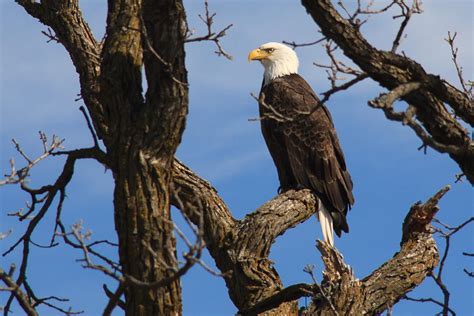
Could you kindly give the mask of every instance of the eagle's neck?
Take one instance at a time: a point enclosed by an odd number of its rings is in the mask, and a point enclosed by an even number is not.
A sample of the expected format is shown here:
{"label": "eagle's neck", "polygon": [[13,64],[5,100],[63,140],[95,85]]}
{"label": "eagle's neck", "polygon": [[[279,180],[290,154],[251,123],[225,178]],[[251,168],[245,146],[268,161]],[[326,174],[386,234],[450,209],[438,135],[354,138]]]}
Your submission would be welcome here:
{"label": "eagle's neck", "polygon": [[298,61],[293,58],[289,58],[284,60],[280,60],[277,62],[262,63],[265,69],[264,74],[264,86],[268,84],[273,80],[280,77],[287,75],[294,74],[298,73]]}

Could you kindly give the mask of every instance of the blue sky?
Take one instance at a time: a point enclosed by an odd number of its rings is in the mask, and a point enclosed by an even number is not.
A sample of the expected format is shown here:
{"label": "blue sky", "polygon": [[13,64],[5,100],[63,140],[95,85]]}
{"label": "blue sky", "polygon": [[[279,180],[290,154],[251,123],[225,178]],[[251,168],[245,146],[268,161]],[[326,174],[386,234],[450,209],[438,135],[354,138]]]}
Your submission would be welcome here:
{"label": "blue sky", "polygon": [[[293,1],[211,1],[210,9],[217,12],[216,27],[235,24],[221,44],[234,56],[233,62],[215,56],[213,43],[194,43],[187,46],[187,63],[190,85],[190,113],[178,157],[215,186],[236,217],[241,218],[275,195],[278,185],[275,169],[265,146],[258,123],[247,120],[257,116],[257,104],[249,94],[259,92],[263,68],[257,63],[248,64],[246,58],[249,51],[265,42],[288,40],[303,42],[319,38],[318,28],[300,5]],[[327,104],[332,113],[353,179],[356,204],[348,217],[351,233],[336,241],[336,245],[361,279],[398,251],[402,222],[410,206],[418,200],[424,201],[447,183],[453,188],[440,203],[439,219],[455,226],[473,214],[472,188],[468,183],[452,184],[459,167],[446,156],[429,149],[427,156],[416,150],[421,142],[409,129],[388,121],[380,111],[367,107],[367,101],[383,91],[377,84],[367,81],[333,97]],[[0,73],[1,127],[0,147],[2,172],[8,171],[8,160],[12,157],[21,162],[10,141],[14,136],[33,157],[42,148],[37,136],[39,130],[65,138],[66,149],[90,146],[91,140],[75,98],[79,91],[78,78],[68,56],[60,45],[48,43],[40,31],[46,29],[11,1],[0,0],[1,69]],[[468,79],[473,79],[473,3],[469,0],[446,1],[428,0],[424,3],[425,14],[414,16],[407,29],[408,36],[399,48],[430,71],[458,85],[448,46],[444,40],[448,31],[458,31],[459,60]],[[98,272],[83,269],[75,260],[82,256],[79,252],[62,245],[50,250],[32,248],[29,270],[30,283],[38,289],[38,296],[60,295],[71,299],[70,305],[88,315],[100,315],[106,302],[101,287],[106,281],[116,287]],[[116,239],[113,223],[111,174],[92,161],[80,161],[69,188],[64,213],[64,221],[70,225],[80,220],[92,230],[94,239]],[[311,281],[302,270],[306,264],[315,264],[319,273],[323,267],[314,243],[321,235],[319,223],[313,218],[278,238],[270,253],[285,285]],[[224,282],[195,266],[182,280],[184,315],[232,315],[236,310],[228,297]],[[460,315],[474,314],[474,283],[461,271],[465,267],[474,270],[473,259],[460,255],[462,251],[473,251],[473,227],[468,227],[453,238],[444,278],[451,291],[452,308]],[[23,207],[28,198],[13,187],[1,187],[0,232],[12,229],[12,234],[0,243],[2,251],[22,235],[25,227],[5,214]],[[300,60],[300,72],[317,92],[325,91],[329,86],[325,73],[311,63],[328,63],[322,47],[316,46],[297,50]],[[381,49],[389,49],[399,24],[388,15],[374,17],[362,28],[368,39]],[[97,39],[103,36],[106,1],[82,0],[81,5]],[[53,158],[42,162],[33,172],[32,186],[54,181],[62,166],[63,159]],[[394,315],[435,314],[439,309],[433,305],[403,302],[395,306]],[[204,31],[196,14],[203,12],[203,0],[189,0],[185,2],[190,26],[198,33]],[[48,242],[53,226],[52,210],[34,236],[34,241],[44,244]],[[427,280],[411,296],[442,296],[434,289],[432,280]],[[20,251],[0,259],[2,268],[19,261]],[[180,226],[185,225],[176,211],[174,216]],[[54,311],[42,309],[42,314],[55,315]],[[5,293],[0,292],[0,305],[4,303]],[[213,265],[212,258],[206,255],[206,263]],[[103,249],[114,256],[113,249]]]}

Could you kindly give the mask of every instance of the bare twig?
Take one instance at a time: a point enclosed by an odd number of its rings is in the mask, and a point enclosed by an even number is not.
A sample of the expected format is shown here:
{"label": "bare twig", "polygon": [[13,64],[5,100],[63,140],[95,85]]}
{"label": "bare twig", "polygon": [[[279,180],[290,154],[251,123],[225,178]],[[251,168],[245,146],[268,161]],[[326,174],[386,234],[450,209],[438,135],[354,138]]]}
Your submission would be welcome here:
{"label": "bare twig", "polygon": [[[81,159],[93,158],[105,163],[104,153],[96,148],[90,149],[78,149],[69,153],[65,164],[61,173],[53,185],[46,185],[38,189],[30,189],[22,181],[21,186],[22,190],[30,194],[32,198],[32,202],[27,212],[18,218],[22,221],[27,215],[32,213],[38,203],[42,203],[41,207],[29,223],[25,233],[6,251],[2,254],[5,256],[11,252],[21,243],[23,244],[21,263],[18,276],[15,282],[18,287],[22,286],[25,282],[29,257],[29,252],[31,241],[31,237],[37,226],[47,213],[56,197],[58,192],[63,195],[65,189],[72,177],[76,160]],[[5,305],[4,310],[8,313],[12,302],[15,296],[11,294]],[[47,144],[47,139],[42,134],[42,140],[45,147],[45,153],[50,154],[50,148]],[[47,194],[42,198],[36,198],[42,194]],[[53,144],[59,142],[53,140]],[[32,162],[34,166],[36,160]],[[48,305],[46,302],[44,304]]]}
{"label": "bare twig", "polygon": [[436,223],[442,227],[442,229],[438,228],[436,230],[445,240],[445,245],[441,260],[438,267],[437,274],[434,270],[430,274],[430,276],[435,282],[441,291],[443,295],[443,303],[433,298],[413,298],[405,296],[404,298],[411,301],[424,302],[431,302],[440,306],[443,308],[441,313],[443,316],[447,316],[449,312],[453,315],[457,314],[449,307],[450,301],[450,293],[447,287],[443,281],[443,274],[447,258],[449,253],[450,247],[451,237],[469,224],[469,223],[474,222],[474,217],[471,217],[459,225],[454,227],[448,225],[443,223],[437,219],[433,219],[433,222]]}
{"label": "bare twig", "polygon": [[185,41],[187,43],[203,41],[210,41],[214,42],[217,48],[215,52],[218,56],[223,56],[231,61],[234,58],[224,50],[220,42],[221,39],[226,36],[226,32],[234,25],[232,24],[228,25],[218,32],[214,32],[212,29],[212,25],[214,24],[214,18],[216,15],[216,13],[210,13],[209,10],[208,1],[206,0],[204,4],[205,6],[205,16],[198,15],[202,22],[206,25],[207,29],[207,34],[201,36],[195,37],[191,37],[193,32],[188,29],[187,32],[187,37]]}
{"label": "bare twig", "polygon": [[43,153],[36,158],[32,159],[25,153],[18,142],[14,138],[12,140],[18,153],[27,161],[27,165],[17,170],[13,159],[10,159],[10,174],[6,174],[4,179],[0,181],[0,186],[7,184],[14,184],[23,183],[29,175],[31,168],[46,158],[51,155],[59,148],[63,148],[62,145],[65,139],[61,139],[54,135],[50,144],[48,144],[48,139],[45,133],[40,131],[39,136],[42,143],[43,149]]}
{"label": "bare twig", "polygon": [[459,66],[457,58],[458,54],[458,49],[454,44],[455,39],[457,35],[456,31],[453,36],[448,30],[448,36],[445,40],[449,45],[451,49],[452,59],[453,63],[454,63],[459,81],[466,95],[471,101],[474,99],[473,88],[473,84],[465,81],[463,74],[463,67]]}
{"label": "bare twig", "polygon": [[266,109],[270,111],[261,116],[257,118],[252,118],[248,120],[251,121],[260,121],[266,119],[271,119],[280,122],[289,122],[294,121],[292,117],[285,116],[285,115],[277,111],[272,105],[265,102],[265,94],[263,93],[262,92],[258,98],[254,93],[250,93],[250,95]]}
{"label": "bare twig", "polygon": [[413,14],[419,14],[423,12],[421,8],[421,0],[414,0],[411,7],[407,5],[404,1],[399,0],[394,2],[399,6],[401,10],[401,14],[393,17],[394,19],[404,17],[396,36],[393,42],[391,52],[395,53],[400,44],[402,37],[404,31],[409,21]]}
{"label": "bare twig", "polygon": [[33,303],[33,307],[36,307],[40,305],[45,305],[67,316],[83,314],[83,311],[73,311],[71,307],[67,309],[62,308],[50,302],[50,301],[65,302],[69,302],[69,300],[64,298],[60,298],[56,296],[51,296],[40,298],[39,299],[29,284],[26,279],[23,284],[26,290],[28,296]]}
{"label": "bare twig", "polygon": [[324,299],[329,305],[333,313],[337,316],[339,315],[332,302],[330,298],[329,297],[318,283],[314,274],[314,265],[306,265],[303,271],[307,273],[312,277],[313,283],[317,290],[316,293],[321,295]]}
{"label": "bare twig", "polygon": [[[444,304],[441,302],[437,300],[430,297],[431,298],[413,298],[406,295],[403,298],[404,300],[416,302],[430,302],[442,307],[444,307]],[[448,310],[453,316],[457,315],[456,314],[452,309],[448,308]]]}
{"label": "bare twig", "polygon": [[[103,284],[103,288],[105,293],[109,299],[111,299],[115,293],[109,290],[106,284]],[[117,301],[117,306],[121,308],[123,310],[125,310],[125,306],[126,306],[124,301],[119,298]]]}
{"label": "bare twig", "polygon": [[312,42],[304,43],[297,43],[294,41],[283,41],[283,43],[287,45],[293,47],[291,48],[295,49],[299,47],[306,47],[315,45],[324,41],[328,39],[325,37],[323,37],[319,39]]}
{"label": "bare twig", "polygon": [[324,96],[322,100],[320,101],[323,103],[327,101],[334,93],[344,90],[346,90],[357,83],[364,80],[364,79],[368,78],[368,74],[363,73],[349,81],[343,84],[338,86],[334,86],[334,87],[320,94]]}
{"label": "bare twig", "polygon": [[59,39],[53,32],[50,28],[48,26],[47,31],[42,31],[40,32],[48,38],[47,43],[49,43],[53,41],[57,43],[61,43]]}
{"label": "bare twig", "polygon": [[86,108],[84,106],[80,106],[79,109],[82,113],[85,119],[89,130],[93,139],[94,145],[94,147],[99,148],[99,145],[97,135],[88,116]]}

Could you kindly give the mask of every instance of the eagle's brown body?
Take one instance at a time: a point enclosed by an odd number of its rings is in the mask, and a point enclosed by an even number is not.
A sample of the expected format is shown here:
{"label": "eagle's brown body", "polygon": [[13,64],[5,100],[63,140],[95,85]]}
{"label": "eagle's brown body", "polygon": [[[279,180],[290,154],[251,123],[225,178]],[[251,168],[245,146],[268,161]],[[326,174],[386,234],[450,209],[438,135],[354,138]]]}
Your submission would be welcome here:
{"label": "eagle's brown body", "polygon": [[354,198],[352,192],[352,181],[346,166],[343,153],[329,112],[303,78],[297,74],[289,74],[272,80],[261,89],[260,114],[262,118],[261,125],[263,135],[277,169],[280,182],[280,190],[308,188],[312,190],[321,200],[333,219],[334,229],[337,235],[341,236],[341,231],[348,232],[349,228],[346,219],[347,212],[354,203]]}

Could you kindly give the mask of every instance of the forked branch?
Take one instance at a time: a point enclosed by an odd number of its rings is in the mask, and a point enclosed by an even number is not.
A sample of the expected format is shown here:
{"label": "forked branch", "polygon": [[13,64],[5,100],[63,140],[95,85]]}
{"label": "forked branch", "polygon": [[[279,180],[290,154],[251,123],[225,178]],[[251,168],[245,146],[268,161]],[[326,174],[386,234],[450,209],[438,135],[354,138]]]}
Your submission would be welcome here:
{"label": "forked branch", "polygon": [[193,31],[188,28],[187,31],[187,36],[185,40],[186,43],[205,41],[209,41],[214,42],[217,48],[215,52],[218,56],[223,56],[228,59],[232,61],[233,56],[226,52],[223,48],[220,42],[222,38],[226,36],[226,32],[234,25],[232,24],[228,25],[219,31],[213,31],[214,18],[216,15],[216,13],[210,13],[209,8],[208,1],[206,0],[204,4],[205,4],[205,15],[199,15],[199,17],[206,26],[207,30],[207,34],[200,36],[193,37]]}
{"label": "forked branch", "polygon": [[[335,308],[340,315],[380,314],[395,304],[411,290],[422,282],[431,272],[439,262],[439,254],[434,240],[432,236],[432,229],[431,222],[439,209],[437,205],[442,196],[449,190],[449,185],[439,191],[425,203],[418,202],[413,205],[405,218],[402,228],[402,236],[399,251],[395,253],[394,257],[383,264],[368,276],[360,280],[356,279],[351,269],[344,261],[342,256],[337,250],[322,242],[318,241],[317,247],[321,253],[325,268],[322,285]],[[316,294],[315,302],[305,315],[333,315],[333,310],[327,301],[319,299]]]}

